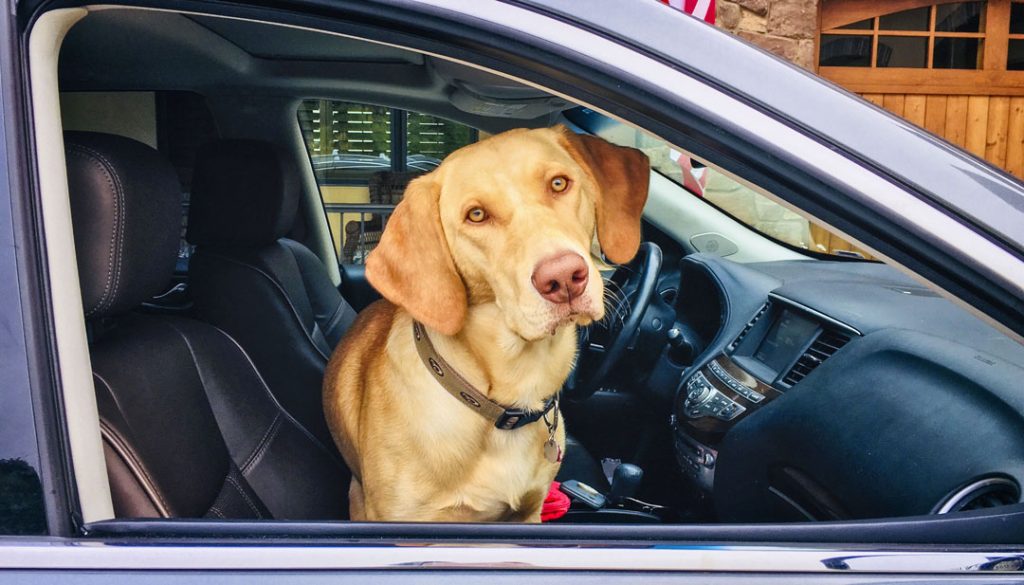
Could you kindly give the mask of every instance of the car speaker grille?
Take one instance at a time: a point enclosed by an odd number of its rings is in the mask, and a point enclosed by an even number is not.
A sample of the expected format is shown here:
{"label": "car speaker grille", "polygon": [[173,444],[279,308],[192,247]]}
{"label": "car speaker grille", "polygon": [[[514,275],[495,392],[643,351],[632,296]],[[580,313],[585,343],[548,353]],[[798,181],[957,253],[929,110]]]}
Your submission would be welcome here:
{"label": "car speaker grille", "polygon": [[737,337],[732,341],[728,347],[729,351],[735,350],[743,339],[755,325],[759,319],[767,313],[771,306],[771,300],[768,300],[744,327]]}
{"label": "car speaker grille", "polygon": [[964,511],[984,509],[1014,504],[1019,502],[1021,494],[1019,485],[1010,479],[1001,477],[988,477],[973,482],[956,490],[943,499],[935,509],[935,514],[941,514]]}
{"label": "car speaker grille", "polygon": [[781,384],[786,387],[791,387],[800,381],[850,341],[851,335],[826,327],[782,379]]}

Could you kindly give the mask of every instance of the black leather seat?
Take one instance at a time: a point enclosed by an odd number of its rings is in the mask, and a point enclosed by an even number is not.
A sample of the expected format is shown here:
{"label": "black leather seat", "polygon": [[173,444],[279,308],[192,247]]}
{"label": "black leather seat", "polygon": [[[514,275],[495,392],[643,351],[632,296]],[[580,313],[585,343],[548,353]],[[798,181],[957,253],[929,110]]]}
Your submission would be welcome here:
{"label": "black leather seat", "polygon": [[321,387],[324,369],[332,351],[357,315],[331,282],[320,259],[304,245],[283,237],[293,225],[299,198],[299,178],[291,160],[270,143],[248,140],[224,140],[205,145],[198,153],[193,176],[187,239],[197,247],[190,261],[189,285],[197,317],[230,333],[245,348],[282,406],[326,445],[335,448],[323,415]]}
{"label": "black leather seat", "polygon": [[[280,403],[327,445],[333,445],[323,414],[321,389],[324,368],[337,343],[354,319],[356,314],[332,284],[320,260],[305,246],[283,237],[292,225],[298,205],[299,187],[297,173],[287,156],[269,143],[250,140],[224,140],[207,145],[197,154],[190,203],[188,240],[198,247],[190,260],[189,282],[198,317],[229,332],[251,356]],[[579,480],[605,492],[609,485],[598,462],[570,436],[559,478]]]}
{"label": "black leather seat", "polygon": [[121,137],[88,133],[68,133],[66,146],[73,226],[105,456],[117,517],[195,517],[305,519],[341,519],[347,517],[348,470],[280,406],[242,348],[224,332],[203,322],[177,317],[143,314],[134,310],[169,282],[175,264],[181,213],[181,193],[174,170],[157,152],[140,143]]}

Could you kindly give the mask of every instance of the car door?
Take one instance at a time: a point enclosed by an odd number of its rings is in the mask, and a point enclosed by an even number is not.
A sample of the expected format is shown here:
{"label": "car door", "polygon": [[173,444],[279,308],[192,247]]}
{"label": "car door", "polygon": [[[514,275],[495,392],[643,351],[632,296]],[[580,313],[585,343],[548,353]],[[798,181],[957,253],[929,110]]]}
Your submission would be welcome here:
{"label": "car door", "polygon": [[[75,578],[81,582],[193,581],[210,576],[249,582],[286,577],[308,581],[348,578],[394,580],[585,580],[775,580],[816,582],[842,573],[847,582],[877,580],[879,575],[927,575],[966,578],[984,571],[1021,571],[1024,506],[952,518],[937,517],[870,522],[775,525],[573,526],[403,525],[116,520],[104,505],[105,474],[84,472],[85,447],[99,435],[88,423],[89,388],[72,376],[88,370],[85,332],[71,327],[66,307],[79,302],[76,291],[61,291],[59,279],[74,273],[59,257],[68,250],[44,249],[42,233],[69,227],[47,192],[46,141],[55,135],[46,120],[30,117],[26,93],[30,91],[36,113],[44,110],[44,72],[22,68],[32,47],[26,35],[54,42],[59,22],[47,3],[23,3],[3,53],[5,148],[9,178],[0,191],[11,200],[13,241],[0,258],[5,277],[18,272],[18,294],[11,290],[2,313],[19,333],[5,339],[4,416],[19,437],[36,436],[23,457],[41,478],[49,534],[0,538],[0,563],[12,583]],[[1021,210],[1004,209],[997,203],[1021,192],[1020,185],[928,138],[911,136],[906,127],[774,60],[656,5],[591,2],[585,19],[574,2],[411,1],[291,3],[273,8],[245,4],[153,3],[155,7],[180,8],[327,30],[442,55],[518,78],[633,123],[695,154],[722,162],[743,178],[772,189],[779,197],[941,287],[1010,334],[1022,335]],[[643,42],[662,17],[691,36],[687,47],[703,45],[724,62],[715,67],[687,64],[685,50],[666,47],[673,35],[661,32]],[[950,181],[983,181],[994,204],[979,212],[962,210]],[[824,117],[829,106],[847,108],[869,139]],[[764,91],[736,75],[758,67],[771,72],[776,86]],[[786,92],[806,95],[808,116],[777,100]],[[898,168],[885,154],[897,148],[913,151]],[[925,159],[933,170],[927,177],[913,166]]]}

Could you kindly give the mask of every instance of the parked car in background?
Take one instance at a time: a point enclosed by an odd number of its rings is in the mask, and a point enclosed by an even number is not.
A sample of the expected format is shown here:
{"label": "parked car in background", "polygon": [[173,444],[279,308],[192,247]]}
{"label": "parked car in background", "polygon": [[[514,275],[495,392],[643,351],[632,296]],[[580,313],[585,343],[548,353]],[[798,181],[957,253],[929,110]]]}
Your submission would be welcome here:
{"label": "parked car in background", "polygon": [[[0,14],[2,102],[0,213],[0,461],[0,578],[4,583],[235,580],[539,581],[876,583],[882,581],[1011,582],[1024,568],[1024,184],[998,169],[834,86],[658,2],[548,0],[354,0],[266,3],[153,0],[137,3],[25,0]],[[347,473],[318,412],[323,364],[355,314],[377,298],[360,265],[397,200],[370,202],[371,175],[432,170],[441,157],[409,150],[413,118],[420,148],[438,120],[450,121],[444,153],[505,129],[559,125],[647,151],[653,161],[640,255],[627,266],[608,266],[609,318],[583,332],[577,365],[561,396],[569,441],[562,478],[582,481],[605,498],[577,499],[563,520],[540,525],[355,523],[347,520]],[[194,253],[175,275],[152,240],[170,227]],[[177,207],[153,202],[183,192],[191,197],[185,230]],[[705,166],[697,194],[679,158]],[[146,285],[163,279],[174,293],[136,298]],[[849,255],[818,244],[832,235],[853,242]],[[364,105],[343,127],[324,113]],[[350,223],[355,251],[344,252]]]}

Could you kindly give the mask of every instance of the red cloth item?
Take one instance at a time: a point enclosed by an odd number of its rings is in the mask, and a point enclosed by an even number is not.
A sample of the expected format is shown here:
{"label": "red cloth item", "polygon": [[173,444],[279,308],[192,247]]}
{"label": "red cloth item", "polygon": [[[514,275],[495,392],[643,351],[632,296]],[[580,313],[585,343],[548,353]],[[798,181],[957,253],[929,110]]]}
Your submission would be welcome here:
{"label": "red cloth item", "polygon": [[541,518],[541,522],[548,522],[563,517],[568,511],[571,504],[570,498],[564,493],[560,491],[560,482],[553,481],[542,507]]}

